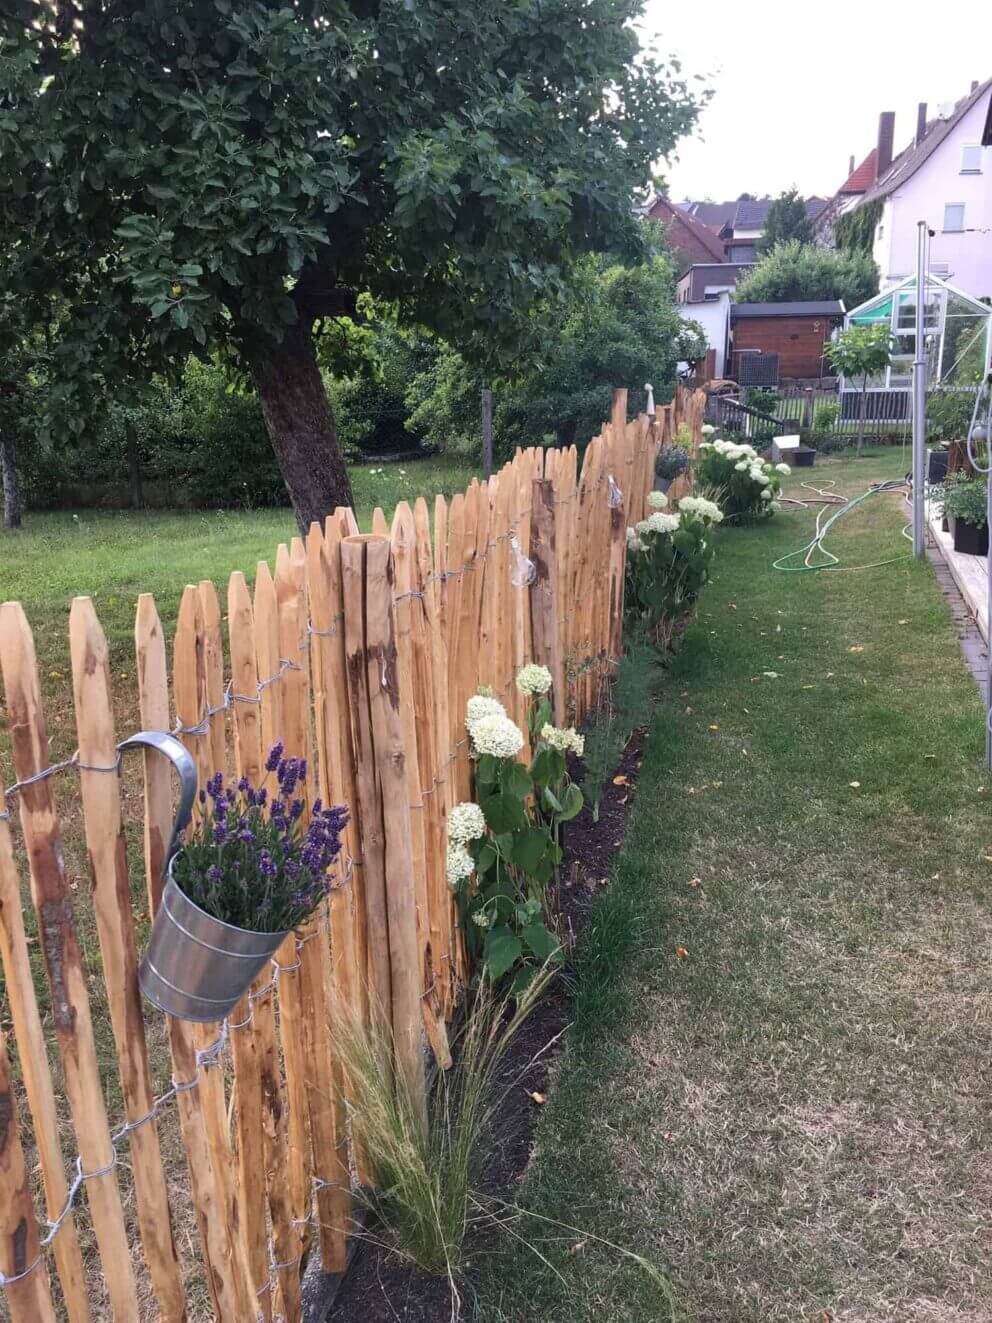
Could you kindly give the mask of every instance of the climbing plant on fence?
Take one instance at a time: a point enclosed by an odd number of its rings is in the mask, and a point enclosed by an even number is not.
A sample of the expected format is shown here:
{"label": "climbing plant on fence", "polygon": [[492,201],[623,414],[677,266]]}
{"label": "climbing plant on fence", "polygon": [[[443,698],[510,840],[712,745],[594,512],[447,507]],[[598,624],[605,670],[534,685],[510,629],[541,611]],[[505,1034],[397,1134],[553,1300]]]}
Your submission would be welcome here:
{"label": "climbing plant on fence", "polygon": [[[472,769],[464,718],[468,698],[484,684],[525,730],[527,697],[512,680],[526,662],[548,667],[555,721],[581,721],[621,652],[626,525],[643,517],[658,447],[685,416],[699,433],[701,402],[683,392],[657,418],[626,421],[623,391],[612,420],[589,446],[580,472],[575,450],[523,450],[493,478],[451,498],[398,505],[390,527],[376,510],[371,534],[361,536],[350,508],[335,513],[258,567],[253,593],[240,572],[230,576],[224,604],[211,581],[185,587],[172,647],[171,685],[163,626],[151,595],[138,598],[135,639],[141,722],[146,731],[172,731],[192,755],[201,787],[220,771],[259,785],[266,751],[276,745],[315,768],[297,788],[304,825],[320,801],[350,810],[328,896],[301,927],[289,934],[228,1019],[206,1025],[165,1016],[171,1085],[156,1095],[148,1035],[158,1014],[141,1003],[122,804],[143,760],[144,863],[148,916],[158,910],[172,819],[170,767],[153,749],[135,754],[118,746],[107,643],[90,599],[73,601],[69,632],[78,750],[68,761],[52,764],[31,626],[17,602],[0,606],[0,663],[15,783],[0,787],[0,948],[12,1030],[0,1045],[0,1280],[13,1323],[89,1320],[106,1301],[115,1319],[132,1323],[150,1298],[168,1323],[187,1317],[187,1247],[173,1231],[178,1199],[195,1209],[204,1274],[219,1323],[301,1318],[301,1265],[309,1256],[327,1272],[345,1267],[354,1172],[367,1179],[359,1113],[349,1125],[347,1090],[330,1032],[336,1007],[365,1020],[381,1013],[394,1043],[395,1067],[413,1099],[425,1097],[426,1044],[442,1068],[450,1064],[447,1028],[470,970],[445,872],[448,807],[471,796]],[[103,974],[87,977],[62,849],[55,777],[78,776]],[[45,965],[45,991],[34,984],[22,903],[22,872],[27,871]],[[184,1180],[167,1182],[158,1129],[176,1118],[186,1159]],[[97,1018],[107,1017],[114,1037],[113,1066],[98,1052]],[[83,1240],[75,1215],[84,1190],[93,1236]],[[68,1135],[78,1156],[66,1172],[62,1144]],[[30,1172],[40,1169],[42,1209],[36,1208]],[[120,1092],[122,1116],[107,1106]]]}

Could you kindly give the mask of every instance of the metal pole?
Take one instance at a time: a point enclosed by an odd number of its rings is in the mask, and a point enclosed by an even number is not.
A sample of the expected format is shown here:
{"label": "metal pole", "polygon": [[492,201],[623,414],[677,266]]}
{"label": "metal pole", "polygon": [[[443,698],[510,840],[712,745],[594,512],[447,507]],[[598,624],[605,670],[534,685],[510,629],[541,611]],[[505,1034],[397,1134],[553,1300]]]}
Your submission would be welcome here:
{"label": "metal pole", "polygon": [[484,476],[487,480],[492,474],[493,470],[493,393],[491,389],[485,387],[482,391],[482,432],[483,466]]}
{"label": "metal pole", "polygon": [[927,226],[925,221],[919,221],[918,227],[917,275],[916,282],[916,355],[913,367],[912,478],[913,519],[912,519],[914,557],[922,557],[925,550],[925,457],[927,362],[924,338],[926,284],[925,253]]}

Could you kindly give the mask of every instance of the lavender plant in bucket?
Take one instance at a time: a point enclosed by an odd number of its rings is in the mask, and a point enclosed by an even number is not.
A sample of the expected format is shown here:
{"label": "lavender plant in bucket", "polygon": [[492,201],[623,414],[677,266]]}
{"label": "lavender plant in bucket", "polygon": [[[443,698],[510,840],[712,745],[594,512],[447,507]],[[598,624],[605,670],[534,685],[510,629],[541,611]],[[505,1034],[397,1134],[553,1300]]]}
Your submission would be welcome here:
{"label": "lavender plant in bucket", "polygon": [[170,862],[162,900],[138,975],[143,993],[156,1007],[180,1018],[202,1022],[220,1021],[231,1011],[288,934],[311,916],[331,889],[327,873],[339,855],[341,831],[347,820],[347,810],[314,802],[309,823],[304,827],[306,761],[283,757],[283,746],[277,743],[267,756],[265,782],[274,777],[274,785],[253,786],[245,777],[230,787],[218,772],[199,793],[201,816],[186,842]]}

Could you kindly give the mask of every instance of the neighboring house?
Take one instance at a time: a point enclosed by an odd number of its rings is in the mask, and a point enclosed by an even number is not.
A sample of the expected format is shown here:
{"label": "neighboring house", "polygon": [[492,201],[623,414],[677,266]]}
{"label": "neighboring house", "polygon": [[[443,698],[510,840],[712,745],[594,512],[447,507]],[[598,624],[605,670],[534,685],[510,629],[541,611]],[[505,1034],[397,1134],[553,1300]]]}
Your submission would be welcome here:
{"label": "neighboring house", "polygon": [[860,207],[872,206],[878,211],[873,250],[884,290],[916,272],[917,223],[924,219],[933,233],[929,253],[929,272],[949,281],[973,297],[992,296],[992,79],[973,84],[970,93],[955,104],[939,106],[936,118],[928,119],[926,102],[919,105],[914,139],[899,155],[893,155],[894,114],[886,111],[880,118],[872,182],[858,194],[848,194],[846,204],[837,194],[830,204],[835,216]]}
{"label": "neighboring house", "polygon": [[814,379],[829,374],[824,348],[833,330],[843,319],[843,304],[833,301],[732,304],[730,310],[732,350],[729,375],[735,378],[739,376],[742,355],[757,353],[778,355],[778,374],[780,379]]}
{"label": "neighboring house", "polygon": [[[838,218],[858,205],[866,192],[873,186],[877,178],[878,147],[873,147],[866,157],[856,166],[854,155],[850,157],[847,177],[835,195],[828,202],[814,223],[814,231],[818,242],[825,246],[833,246],[833,225]],[[890,144],[892,132],[891,125],[888,129]],[[890,116],[894,119],[890,112],[885,112],[883,118]],[[883,130],[880,122],[880,138]]]}
{"label": "neighboring house", "polygon": [[713,354],[712,376],[723,379],[727,373],[727,354],[730,328],[731,300],[729,292],[725,290],[711,298],[696,302],[678,302],[677,311],[681,319],[697,323],[705,334],[708,348]]}
{"label": "neighboring house", "polygon": [[679,304],[702,302],[717,299],[722,292],[733,292],[739,279],[750,271],[753,264],[713,262],[691,264],[682,274],[676,285],[676,300]]}
{"label": "neighboring house", "polygon": [[[723,256],[725,261],[738,264],[754,262],[757,258],[756,245],[763,235],[768,212],[774,200],[770,198],[755,199],[741,198],[735,202],[715,203],[685,202],[677,204],[690,218],[707,226],[715,231],[723,245]],[[807,215],[814,224],[827,203],[825,198],[812,197],[806,200]]]}
{"label": "neighboring house", "polygon": [[661,224],[665,230],[669,246],[676,258],[676,269],[678,275],[693,263],[723,262],[723,245],[715,233],[704,225],[686,214],[663,197],[656,197],[645,210],[647,217]]}

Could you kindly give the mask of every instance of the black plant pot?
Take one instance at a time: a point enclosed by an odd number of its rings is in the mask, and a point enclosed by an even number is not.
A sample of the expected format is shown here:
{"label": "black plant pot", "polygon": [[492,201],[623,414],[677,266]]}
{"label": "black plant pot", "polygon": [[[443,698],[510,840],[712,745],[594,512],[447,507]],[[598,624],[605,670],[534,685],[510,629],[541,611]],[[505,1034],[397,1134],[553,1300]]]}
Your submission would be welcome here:
{"label": "black plant pot", "polygon": [[966,523],[956,517],[953,521],[953,540],[954,550],[959,553],[980,556],[987,556],[989,547],[989,534],[987,525],[980,528],[974,525]]}
{"label": "black plant pot", "polygon": [[948,452],[941,450],[936,451],[932,450],[927,452],[927,481],[931,484],[941,483],[946,478],[948,463]]}

